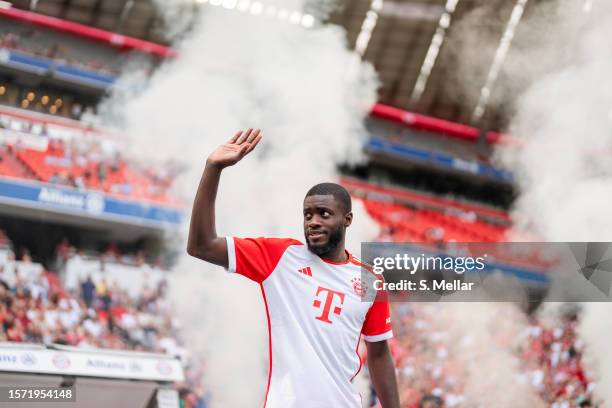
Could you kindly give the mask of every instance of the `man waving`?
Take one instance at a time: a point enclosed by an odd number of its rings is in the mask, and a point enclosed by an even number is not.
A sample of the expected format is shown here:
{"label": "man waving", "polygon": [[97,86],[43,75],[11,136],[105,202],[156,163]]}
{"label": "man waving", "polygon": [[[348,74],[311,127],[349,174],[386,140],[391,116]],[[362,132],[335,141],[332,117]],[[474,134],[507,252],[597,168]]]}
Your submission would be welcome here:
{"label": "man waving", "polygon": [[191,220],[187,252],[193,256],[249,278],[260,285],[268,318],[270,365],[264,408],[362,408],[361,397],[352,382],[362,366],[357,350],[362,335],[366,343],[370,376],[383,408],[400,408],[394,368],[387,342],[392,335],[387,297],[379,297],[370,301],[364,300],[361,278],[362,264],[345,249],[345,234],[352,221],[351,198],[344,188],[334,183],[317,184],[307,192],[303,204],[304,243],[290,238],[254,238],[218,237],[215,228],[215,200],[222,170],[237,163],[253,150],[262,138],[261,131],[249,129],[237,133],[209,155],[195,198]]}

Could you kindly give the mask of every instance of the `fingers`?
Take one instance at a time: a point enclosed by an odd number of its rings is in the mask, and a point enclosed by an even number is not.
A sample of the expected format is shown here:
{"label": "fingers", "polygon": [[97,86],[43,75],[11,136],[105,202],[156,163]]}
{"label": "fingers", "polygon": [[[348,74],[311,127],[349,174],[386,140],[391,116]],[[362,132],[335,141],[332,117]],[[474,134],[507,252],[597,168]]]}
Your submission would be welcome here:
{"label": "fingers", "polygon": [[253,130],[254,129],[250,128],[240,136],[235,143],[239,145],[243,144],[249,137],[253,131]]}
{"label": "fingers", "polygon": [[242,133],[242,131],[238,131],[233,137],[228,140],[228,143],[231,144],[236,142],[241,135]]}
{"label": "fingers", "polygon": [[247,139],[248,144],[249,143],[253,143],[252,142],[261,132],[261,130],[260,129],[256,129],[255,131],[251,133]]}
{"label": "fingers", "polygon": [[250,153],[257,145],[262,138],[263,135],[258,130],[257,134],[253,140],[248,144],[248,148],[245,153],[246,154]]}
{"label": "fingers", "polygon": [[233,144],[239,145],[240,147],[239,153],[241,157],[243,157],[254,149],[257,145],[261,139],[263,135],[260,129],[256,129],[254,132],[252,128],[250,128],[245,131],[239,131],[230,139],[228,143]]}

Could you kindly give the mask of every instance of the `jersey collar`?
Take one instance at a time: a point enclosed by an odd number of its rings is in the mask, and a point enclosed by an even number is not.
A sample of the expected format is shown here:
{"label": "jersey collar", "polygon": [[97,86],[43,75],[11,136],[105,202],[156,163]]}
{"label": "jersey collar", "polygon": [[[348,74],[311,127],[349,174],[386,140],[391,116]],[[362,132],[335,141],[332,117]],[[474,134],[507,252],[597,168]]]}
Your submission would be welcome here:
{"label": "jersey collar", "polygon": [[337,262],[326,260],[322,258],[319,257],[322,261],[328,264],[335,265],[343,265],[347,264],[351,262],[353,258],[351,254],[345,249],[345,253],[347,254],[347,260],[343,262]]}

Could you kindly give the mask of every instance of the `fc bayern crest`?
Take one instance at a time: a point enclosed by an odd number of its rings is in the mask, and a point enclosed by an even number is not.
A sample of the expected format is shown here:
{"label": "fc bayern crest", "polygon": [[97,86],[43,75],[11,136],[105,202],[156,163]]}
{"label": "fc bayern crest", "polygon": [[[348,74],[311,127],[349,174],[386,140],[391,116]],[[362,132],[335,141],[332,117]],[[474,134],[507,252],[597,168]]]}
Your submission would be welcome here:
{"label": "fc bayern crest", "polygon": [[366,293],[367,289],[362,283],[361,279],[357,277],[356,277],[351,280],[351,282],[354,290],[356,294],[360,297],[364,297]]}

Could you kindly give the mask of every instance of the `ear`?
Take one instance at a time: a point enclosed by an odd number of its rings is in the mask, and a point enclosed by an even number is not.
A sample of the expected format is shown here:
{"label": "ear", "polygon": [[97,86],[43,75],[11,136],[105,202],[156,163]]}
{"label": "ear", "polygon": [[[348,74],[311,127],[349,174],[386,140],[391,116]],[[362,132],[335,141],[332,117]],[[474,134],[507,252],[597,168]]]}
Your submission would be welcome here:
{"label": "ear", "polygon": [[353,213],[352,212],[348,212],[345,216],[344,225],[345,227],[349,227],[351,225],[353,217]]}

